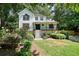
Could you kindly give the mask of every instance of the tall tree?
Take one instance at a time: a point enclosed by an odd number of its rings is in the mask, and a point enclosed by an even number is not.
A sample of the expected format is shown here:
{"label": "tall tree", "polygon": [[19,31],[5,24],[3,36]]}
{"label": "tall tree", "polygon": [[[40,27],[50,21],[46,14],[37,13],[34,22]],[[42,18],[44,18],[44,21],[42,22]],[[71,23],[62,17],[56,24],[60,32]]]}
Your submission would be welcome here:
{"label": "tall tree", "polygon": [[78,30],[79,26],[79,15],[78,17],[79,13],[79,4],[56,4],[55,11],[55,19],[60,22],[59,24],[61,29],[65,29],[74,30],[74,31]]}

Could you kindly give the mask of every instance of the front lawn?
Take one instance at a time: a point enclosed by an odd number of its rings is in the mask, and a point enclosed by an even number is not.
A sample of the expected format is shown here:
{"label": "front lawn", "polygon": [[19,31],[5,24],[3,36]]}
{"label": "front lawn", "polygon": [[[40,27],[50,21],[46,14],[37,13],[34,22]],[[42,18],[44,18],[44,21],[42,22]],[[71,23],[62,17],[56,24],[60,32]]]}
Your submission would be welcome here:
{"label": "front lawn", "polygon": [[35,40],[34,42],[36,43],[38,47],[40,47],[43,51],[47,53],[47,55],[54,56],[79,56],[79,43],[70,41],[68,40]]}

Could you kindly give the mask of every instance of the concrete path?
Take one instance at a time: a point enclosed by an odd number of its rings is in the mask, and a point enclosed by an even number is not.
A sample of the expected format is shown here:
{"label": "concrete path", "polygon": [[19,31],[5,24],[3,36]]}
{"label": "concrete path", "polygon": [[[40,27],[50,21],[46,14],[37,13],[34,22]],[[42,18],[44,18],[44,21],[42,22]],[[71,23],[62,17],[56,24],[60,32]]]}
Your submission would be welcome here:
{"label": "concrete path", "polygon": [[41,30],[35,30],[35,38],[41,38]]}

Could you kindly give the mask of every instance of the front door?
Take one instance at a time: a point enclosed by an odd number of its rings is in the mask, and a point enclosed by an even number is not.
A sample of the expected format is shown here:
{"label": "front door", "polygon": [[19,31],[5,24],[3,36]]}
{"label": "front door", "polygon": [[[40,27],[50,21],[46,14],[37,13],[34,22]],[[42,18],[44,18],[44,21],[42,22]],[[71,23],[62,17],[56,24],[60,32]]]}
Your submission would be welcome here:
{"label": "front door", "polygon": [[40,24],[35,24],[36,28],[36,30],[40,30]]}

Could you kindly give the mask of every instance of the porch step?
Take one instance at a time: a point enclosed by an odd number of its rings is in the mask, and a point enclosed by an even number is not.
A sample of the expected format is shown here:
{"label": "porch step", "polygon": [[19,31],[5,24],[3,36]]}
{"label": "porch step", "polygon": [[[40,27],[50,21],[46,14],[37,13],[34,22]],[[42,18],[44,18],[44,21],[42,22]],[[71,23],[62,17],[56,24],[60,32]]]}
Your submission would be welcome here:
{"label": "porch step", "polygon": [[35,38],[41,38],[41,30],[35,30]]}
{"label": "porch step", "polygon": [[36,38],[33,40],[43,40],[43,38]]}

